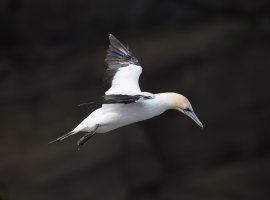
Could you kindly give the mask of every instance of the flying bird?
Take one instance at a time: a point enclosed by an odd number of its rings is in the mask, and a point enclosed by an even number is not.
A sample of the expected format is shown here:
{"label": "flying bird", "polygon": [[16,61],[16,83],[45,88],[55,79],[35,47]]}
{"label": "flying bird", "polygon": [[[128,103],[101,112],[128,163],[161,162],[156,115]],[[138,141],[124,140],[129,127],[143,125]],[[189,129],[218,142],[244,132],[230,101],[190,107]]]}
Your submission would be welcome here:
{"label": "flying bird", "polygon": [[159,115],[170,109],[178,110],[189,117],[196,122],[199,126],[203,128],[203,125],[195,114],[190,102],[186,97],[180,94],[170,92],[154,94],[147,92],[142,92],[139,86],[139,78],[142,72],[142,68],[140,65],[138,60],[129,49],[130,48],[124,46],[117,38],[110,34],[109,37],[110,44],[107,53],[105,61],[108,65],[103,78],[103,87],[105,94],[100,100],[90,103],[98,103],[102,104],[101,108],[95,110],[78,125],[78,126],[68,133],[50,142],[49,144],[63,140],[80,132],[85,132],[84,136],[79,139],[77,143],[79,148],[89,140],[93,136],[97,133],[105,133],[118,128],[137,122],[149,119]]}

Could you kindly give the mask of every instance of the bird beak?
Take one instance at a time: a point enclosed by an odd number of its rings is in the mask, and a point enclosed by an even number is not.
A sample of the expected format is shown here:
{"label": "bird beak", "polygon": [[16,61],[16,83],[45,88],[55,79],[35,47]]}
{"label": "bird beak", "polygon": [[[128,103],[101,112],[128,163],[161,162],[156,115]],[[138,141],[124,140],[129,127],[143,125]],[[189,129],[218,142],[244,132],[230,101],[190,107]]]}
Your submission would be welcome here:
{"label": "bird beak", "polygon": [[202,128],[203,128],[203,125],[194,112],[192,110],[191,112],[182,110],[183,109],[179,109],[180,111],[184,113],[184,114],[188,116],[194,121]]}

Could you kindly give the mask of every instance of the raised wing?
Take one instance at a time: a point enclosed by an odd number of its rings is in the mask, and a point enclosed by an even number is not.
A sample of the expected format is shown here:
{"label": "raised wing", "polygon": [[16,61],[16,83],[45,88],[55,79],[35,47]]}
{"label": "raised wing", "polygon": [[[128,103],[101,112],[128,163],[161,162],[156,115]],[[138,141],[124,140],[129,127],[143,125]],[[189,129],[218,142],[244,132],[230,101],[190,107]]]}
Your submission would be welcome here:
{"label": "raised wing", "polygon": [[139,85],[139,79],[142,69],[138,61],[130,51],[127,46],[126,47],[118,40],[111,34],[109,35],[110,45],[106,57],[105,62],[107,63],[108,67],[105,72],[103,80],[103,88],[106,95],[113,95],[117,94],[126,95],[135,95],[141,92]]}

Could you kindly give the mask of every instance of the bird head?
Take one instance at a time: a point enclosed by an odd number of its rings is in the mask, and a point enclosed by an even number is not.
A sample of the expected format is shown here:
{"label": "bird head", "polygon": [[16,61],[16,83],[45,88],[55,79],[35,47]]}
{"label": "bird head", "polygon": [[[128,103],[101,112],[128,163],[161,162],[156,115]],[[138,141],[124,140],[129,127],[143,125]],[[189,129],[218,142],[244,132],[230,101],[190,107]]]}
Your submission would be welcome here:
{"label": "bird head", "polygon": [[180,94],[174,93],[168,93],[169,99],[169,106],[173,109],[175,109],[183,113],[189,117],[194,121],[202,128],[203,128],[203,125],[196,115],[191,105],[191,104],[188,99],[184,96]]}

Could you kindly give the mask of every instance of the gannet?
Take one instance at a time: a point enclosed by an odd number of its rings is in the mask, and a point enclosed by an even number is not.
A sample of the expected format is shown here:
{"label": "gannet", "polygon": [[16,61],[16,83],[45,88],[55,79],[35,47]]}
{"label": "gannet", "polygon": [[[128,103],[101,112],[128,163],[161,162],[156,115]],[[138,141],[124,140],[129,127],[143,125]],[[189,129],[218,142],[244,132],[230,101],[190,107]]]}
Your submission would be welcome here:
{"label": "gannet", "polygon": [[185,96],[176,93],[170,92],[154,94],[147,92],[142,92],[139,86],[139,78],[142,72],[142,68],[140,65],[138,60],[129,49],[128,46],[126,47],[110,33],[109,38],[110,43],[105,60],[108,66],[103,77],[103,87],[105,94],[100,100],[93,102],[102,104],[101,108],[95,110],[79,124],[76,128],[64,135],[48,143],[49,144],[63,140],[80,132],[85,132],[84,136],[79,139],[77,143],[79,148],[89,140],[93,136],[97,133],[105,133],[130,124],[152,118],[161,114],[167,110],[171,109],[178,110],[189,117],[196,122],[199,126],[203,128],[203,125],[195,114],[190,102]]}

